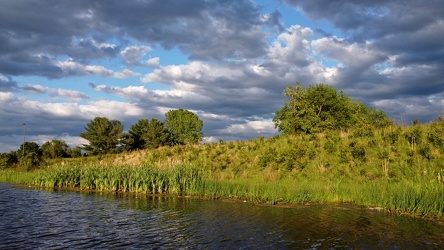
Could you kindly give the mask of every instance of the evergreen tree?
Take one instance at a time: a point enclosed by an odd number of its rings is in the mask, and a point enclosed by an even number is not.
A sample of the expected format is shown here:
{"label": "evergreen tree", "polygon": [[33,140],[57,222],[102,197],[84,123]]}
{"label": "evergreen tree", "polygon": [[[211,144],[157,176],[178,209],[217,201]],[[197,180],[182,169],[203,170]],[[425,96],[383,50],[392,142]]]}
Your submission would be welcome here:
{"label": "evergreen tree", "polygon": [[95,155],[99,154],[114,153],[119,151],[117,147],[120,142],[121,137],[123,132],[123,126],[120,121],[116,120],[110,120],[105,117],[96,117],[88,123],[86,127],[84,127],[86,131],[80,134],[80,138],[81,137],[89,141],[89,144],[83,145],[88,154]]}
{"label": "evergreen tree", "polygon": [[139,148],[137,149],[146,148],[157,148],[161,146],[169,145],[171,144],[170,135],[168,131],[162,122],[154,118],[150,120],[146,119],[141,119],[135,124],[131,125],[129,132],[129,134],[132,140],[127,140],[132,142],[132,148]]}

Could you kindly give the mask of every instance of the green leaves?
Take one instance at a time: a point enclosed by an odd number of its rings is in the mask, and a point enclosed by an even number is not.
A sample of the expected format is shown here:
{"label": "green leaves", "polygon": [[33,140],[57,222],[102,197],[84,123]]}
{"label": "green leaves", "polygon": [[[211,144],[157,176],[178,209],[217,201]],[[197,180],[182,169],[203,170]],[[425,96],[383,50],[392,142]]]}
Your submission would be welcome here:
{"label": "green leaves", "polygon": [[281,109],[276,111],[273,121],[280,132],[285,134],[304,133],[316,133],[328,130],[333,130],[346,129],[355,126],[361,126],[365,124],[370,124],[384,126],[393,124],[383,112],[370,107],[368,107],[357,101],[353,101],[341,91],[339,91],[330,86],[322,84],[310,85],[307,89],[303,88],[301,84],[297,83],[296,85],[285,88],[284,93],[285,105]]}
{"label": "green leaves", "polygon": [[109,120],[105,117],[97,117],[89,122],[85,128],[85,131],[79,135],[90,142],[82,148],[92,155],[111,153],[121,150],[142,149],[151,149],[169,145],[180,145],[197,143],[202,140],[203,136],[201,130],[204,123],[195,114],[187,110],[180,109],[178,110],[172,110],[166,113],[166,118],[164,123],[154,118],[150,120],[146,119],[140,119],[137,123],[133,124],[128,132],[123,134],[123,125],[117,120]]}
{"label": "green leaves", "polygon": [[57,140],[51,140],[53,141],[48,141],[44,143],[41,147],[41,152],[42,150],[43,157],[48,158],[52,158],[50,159],[65,157],[68,155],[66,151],[68,148],[68,146],[65,141]]}
{"label": "green leaves", "polygon": [[199,119],[197,115],[187,110],[180,109],[178,110],[171,110],[165,114],[166,117],[164,122],[166,127],[171,134],[173,138],[173,143],[181,145],[188,144],[192,144],[197,143],[201,141],[203,137],[203,133],[201,131],[203,125],[203,121]]}

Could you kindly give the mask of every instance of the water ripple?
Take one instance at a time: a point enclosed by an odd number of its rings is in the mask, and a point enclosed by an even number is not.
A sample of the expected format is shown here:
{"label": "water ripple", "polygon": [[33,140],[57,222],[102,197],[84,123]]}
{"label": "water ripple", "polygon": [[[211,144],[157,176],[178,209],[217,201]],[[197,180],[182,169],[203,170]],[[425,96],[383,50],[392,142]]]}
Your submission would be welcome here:
{"label": "water ripple", "polygon": [[353,207],[316,206],[295,208],[262,207],[247,203],[239,203],[173,198],[93,193],[59,192],[13,188],[8,185],[0,184],[0,249],[178,249],[331,249],[429,249],[444,248],[444,230],[443,226],[433,222],[385,214],[380,212],[357,209]]}

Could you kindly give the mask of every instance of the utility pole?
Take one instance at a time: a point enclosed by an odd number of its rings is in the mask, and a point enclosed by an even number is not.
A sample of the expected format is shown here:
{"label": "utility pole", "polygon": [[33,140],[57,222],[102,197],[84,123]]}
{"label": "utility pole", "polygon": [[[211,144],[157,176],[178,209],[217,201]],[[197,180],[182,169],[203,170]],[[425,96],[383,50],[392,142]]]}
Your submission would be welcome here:
{"label": "utility pole", "polygon": [[25,156],[25,149],[26,135],[26,123],[22,123],[22,126],[24,126],[24,130],[23,145],[23,149],[22,147],[23,153],[23,159]]}

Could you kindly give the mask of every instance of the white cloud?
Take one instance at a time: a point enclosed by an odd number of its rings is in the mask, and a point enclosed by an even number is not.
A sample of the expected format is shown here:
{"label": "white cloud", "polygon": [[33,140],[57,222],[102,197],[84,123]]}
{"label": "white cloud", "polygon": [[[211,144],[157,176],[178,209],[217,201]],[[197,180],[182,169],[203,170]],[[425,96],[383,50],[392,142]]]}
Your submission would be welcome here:
{"label": "white cloud", "polygon": [[313,31],[309,28],[304,28],[298,25],[294,25],[289,28],[280,34],[277,38],[272,44],[269,49],[268,56],[268,60],[275,65],[286,66],[290,65],[303,67],[309,64],[308,58],[310,50],[308,38],[313,37]]}
{"label": "white cloud", "polygon": [[311,42],[315,54],[325,58],[332,59],[349,67],[356,69],[366,69],[370,68],[374,65],[385,61],[389,58],[385,54],[372,46],[372,43],[350,43],[333,38],[321,38]]}
{"label": "white cloud", "polygon": [[247,134],[252,135],[256,137],[260,135],[269,135],[274,134],[278,131],[275,128],[274,123],[270,121],[246,121],[245,123],[239,124],[232,124],[227,127],[227,128],[219,130],[219,132],[224,134],[239,135],[243,135]]}
{"label": "white cloud", "polygon": [[13,99],[14,95],[13,93],[9,92],[0,92],[0,102],[7,102]]}
{"label": "white cloud", "polygon": [[114,101],[101,100],[95,101],[90,102],[86,105],[81,105],[78,107],[83,117],[93,118],[97,116],[103,116],[107,117],[111,119],[120,119],[133,116],[142,116],[146,113],[143,108],[140,107],[135,104],[128,103],[124,102]]}
{"label": "white cloud", "polygon": [[110,70],[100,65],[85,65],[74,62],[72,59],[68,59],[64,61],[59,61],[56,65],[61,68],[66,76],[72,75],[79,76],[83,76],[94,75],[111,78],[128,78],[137,76],[140,74],[127,69],[124,69],[120,71],[116,71]]}
{"label": "white cloud", "polygon": [[89,96],[82,92],[74,90],[70,90],[58,88],[51,88],[39,85],[33,84],[28,84],[21,88],[26,92],[34,94],[49,94],[56,98],[64,98],[70,101],[74,101],[75,102],[87,99],[89,98]]}
{"label": "white cloud", "polygon": [[145,64],[143,62],[142,64],[142,59],[146,54],[152,50],[151,47],[147,46],[130,46],[126,48],[120,53],[123,59],[123,61],[126,65],[133,66],[137,66]]}
{"label": "white cloud", "polygon": [[160,59],[159,57],[156,57],[148,59],[145,63],[147,66],[154,67],[158,67],[159,65]]}

